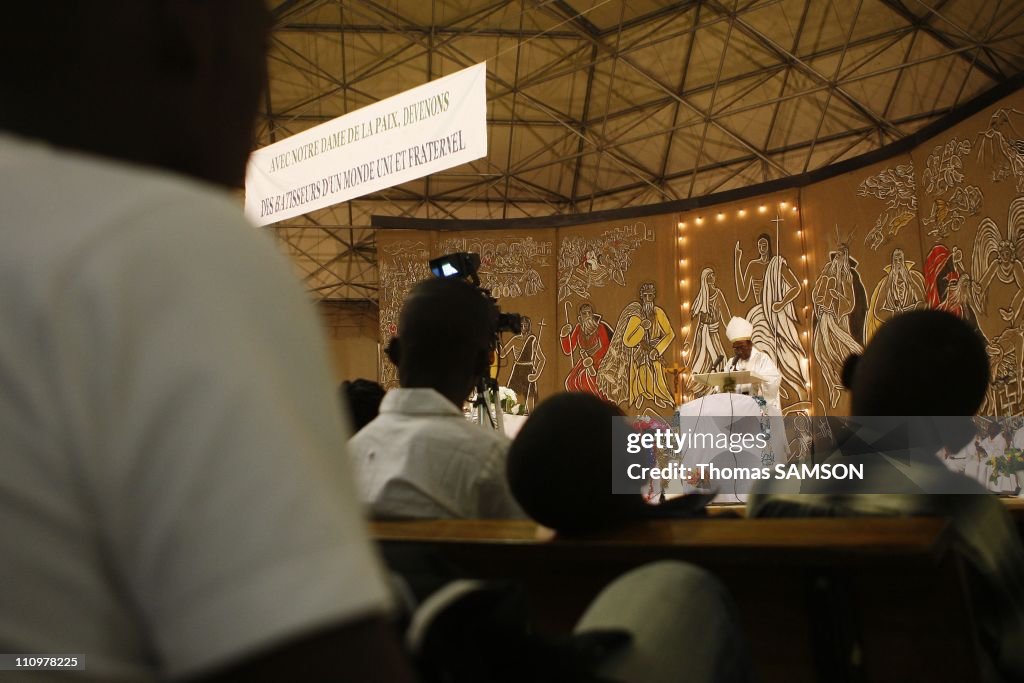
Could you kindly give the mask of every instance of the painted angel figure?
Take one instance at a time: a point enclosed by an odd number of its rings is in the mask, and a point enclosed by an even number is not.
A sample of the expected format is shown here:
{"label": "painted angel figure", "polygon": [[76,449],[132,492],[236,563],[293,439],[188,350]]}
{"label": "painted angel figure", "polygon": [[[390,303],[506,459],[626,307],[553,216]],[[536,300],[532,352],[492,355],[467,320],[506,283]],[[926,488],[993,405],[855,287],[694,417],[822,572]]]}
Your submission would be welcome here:
{"label": "painted angel figure", "polygon": [[1005,239],[994,222],[989,216],[982,219],[975,236],[972,260],[972,275],[986,298],[993,279],[997,278],[1002,284],[1014,284],[1017,289],[1008,308],[999,309],[1001,318],[1015,326],[1021,312],[1021,305],[1024,300],[1024,212],[1024,197],[1019,197],[1011,202],[1009,206]]}

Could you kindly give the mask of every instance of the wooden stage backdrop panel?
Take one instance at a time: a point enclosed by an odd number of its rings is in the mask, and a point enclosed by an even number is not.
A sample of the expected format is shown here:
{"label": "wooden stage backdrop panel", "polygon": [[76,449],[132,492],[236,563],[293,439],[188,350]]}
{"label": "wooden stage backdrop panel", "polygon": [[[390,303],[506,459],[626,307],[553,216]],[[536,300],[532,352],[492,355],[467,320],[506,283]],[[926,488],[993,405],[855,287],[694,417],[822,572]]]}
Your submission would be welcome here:
{"label": "wooden stage backdrop panel", "polygon": [[[883,322],[902,312],[927,308],[948,310],[964,318],[986,338],[991,362],[991,385],[982,414],[1019,416],[1024,408],[1024,95],[1016,92],[905,154],[801,188],[682,212],[561,227],[478,231],[379,230],[377,239],[381,273],[380,330],[382,344],[394,333],[402,300],[413,282],[428,276],[427,259],[453,251],[480,252],[482,281],[498,298],[503,310],[522,313],[530,319],[529,329],[503,342],[500,380],[527,398],[529,405],[559,390],[588,390],[616,402],[626,413],[670,414],[677,371],[683,401],[705,394],[689,373],[710,371],[719,358],[733,355],[724,330],[731,315],[744,316],[754,325],[754,343],[773,358],[784,375],[780,393],[785,414],[846,415],[851,407],[839,373],[848,354],[860,353]],[[382,360],[381,383],[395,385],[394,368]]]}
{"label": "wooden stage backdrop panel", "polygon": [[[753,343],[775,361],[783,376],[779,394],[785,414],[809,411],[812,386],[809,371],[809,287],[808,262],[797,191],[791,191],[680,213],[678,229],[680,307],[684,319],[685,363],[694,373],[709,372],[720,358],[726,362],[734,355],[725,331],[731,316],[745,317],[754,327]],[[698,398],[708,392],[708,388],[688,379],[685,398]]]}
{"label": "wooden stage backdrop panel", "polygon": [[912,154],[917,184],[926,293],[929,307],[952,311],[972,324],[987,339],[991,370],[989,391],[980,415],[1020,415],[1024,406],[1024,319],[1021,315],[1024,304],[1024,101],[1024,94],[1017,92],[917,147]]}
{"label": "wooden stage backdrop panel", "polygon": [[390,338],[397,335],[399,314],[406,295],[417,282],[431,276],[428,263],[434,254],[437,231],[417,230],[390,230],[377,232],[376,236],[380,284],[379,289],[379,325],[380,337],[379,368],[379,382],[387,389],[398,386],[397,369],[387,358],[383,351]]}
{"label": "wooden stage backdrop panel", "polygon": [[529,229],[531,230],[448,231],[437,233],[435,256],[458,252],[477,252],[481,258],[479,274],[482,287],[489,289],[503,312],[522,314],[522,332],[518,334],[504,333],[492,372],[496,372],[500,384],[515,390],[519,401],[531,411],[538,401],[551,394],[559,384],[554,361],[557,351],[557,322],[554,317],[556,288],[556,237],[554,229]]}
{"label": "wooden stage backdrop panel", "polygon": [[909,155],[901,155],[880,163],[803,188],[801,202],[804,226],[811,246],[808,256],[812,281],[812,351],[815,370],[815,410],[818,415],[849,414],[849,398],[840,378],[843,363],[850,354],[862,352],[866,343],[883,322],[897,313],[925,307],[925,295],[913,165]]}
{"label": "wooden stage backdrop panel", "polygon": [[670,414],[674,405],[672,368],[679,364],[680,328],[675,247],[675,214],[559,228],[557,319],[560,323],[558,334],[558,374],[562,390],[588,391],[618,404],[626,414]]}

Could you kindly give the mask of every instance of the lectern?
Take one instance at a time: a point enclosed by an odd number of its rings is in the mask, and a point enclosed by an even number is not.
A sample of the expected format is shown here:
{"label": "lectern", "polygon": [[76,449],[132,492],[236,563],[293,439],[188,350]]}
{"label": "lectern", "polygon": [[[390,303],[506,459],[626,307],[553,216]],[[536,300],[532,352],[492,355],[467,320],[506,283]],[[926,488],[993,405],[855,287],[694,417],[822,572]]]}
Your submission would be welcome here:
{"label": "lectern", "polygon": [[744,371],[710,372],[712,373],[694,373],[692,376],[695,380],[705,385],[713,387],[719,387],[722,392],[730,392],[734,391],[737,385],[748,384],[760,384],[767,380],[756,372],[744,370]]}

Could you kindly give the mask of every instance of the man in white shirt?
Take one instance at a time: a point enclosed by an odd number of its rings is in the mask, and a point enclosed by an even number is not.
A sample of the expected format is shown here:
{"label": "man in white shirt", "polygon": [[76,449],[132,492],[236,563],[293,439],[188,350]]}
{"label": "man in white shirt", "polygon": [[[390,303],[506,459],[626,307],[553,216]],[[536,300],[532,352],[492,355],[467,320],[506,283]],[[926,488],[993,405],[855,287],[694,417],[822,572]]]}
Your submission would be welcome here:
{"label": "man in white shirt", "polygon": [[[241,184],[265,70],[263,51],[270,19],[261,0],[64,2],[13,5],[0,28],[0,53],[8,64],[30,55],[37,69],[11,75],[0,107],[1,297],[0,302],[0,542],[0,653],[77,655],[82,669],[75,681],[378,681],[409,681],[410,673],[383,615],[390,601],[358,507],[350,474],[336,456],[347,435],[335,400],[322,335],[312,309],[275,246],[245,221],[228,189]],[[69,680],[67,671],[21,675],[20,680]]]}
{"label": "man in white shirt", "polygon": [[726,371],[751,371],[761,376],[765,380],[754,384],[741,384],[736,387],[737,392],[762,397],[775,414],[781,414],[779,391],[782,375],[775,363],[769,356],[755,347],[752,342],[753,327],[745,318],[733,317],[727,326],[726,334],[732,345],[735,356],[726,364]]}
{"label": "man in white shirt", "polygon": [[479,378],[488,372],[496,338],[497,309],[482,291],[462,280],[430,279],[419,283],[406,299],[400,316],[398,335],[388,346],[388,355],[398,368],[400,386],[384,395],[379,416],[350,439],[348,451],[356,470],[360,494],[374,518],[517,518],[525,516],[510,493],[505,472],[509,440],[502,432],[467,422],[461,408]]}

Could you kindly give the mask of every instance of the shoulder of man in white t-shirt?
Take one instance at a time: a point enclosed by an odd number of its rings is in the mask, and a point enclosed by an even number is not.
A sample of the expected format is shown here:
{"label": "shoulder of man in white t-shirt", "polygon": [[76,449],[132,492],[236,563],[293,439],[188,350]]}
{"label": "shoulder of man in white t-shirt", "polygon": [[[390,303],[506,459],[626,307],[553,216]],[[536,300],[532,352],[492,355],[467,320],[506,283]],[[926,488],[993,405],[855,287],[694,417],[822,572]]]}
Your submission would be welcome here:
{"label": "shoulder of man in white t-shirt", "polygon": [[[246,222],[226,192],[173,175],[56,150],[4,136],[0,140],[0,191],[4,198],[0,276],[5,295],[0,303],[0,469],[0,545],[10,550],[0,565],[0,652],[82,653],[89,675],[99,679],[150,680],[200,676],[237,667],[254,677],[252,665],[278,666],[274,653],[335,654],[373,644],[389,600],[378,560],[369,543],[345,458],[337,457],[346,436],[315,316],[274,245]],[[321,670],[308,658],[290,659],[296,671]]]}

